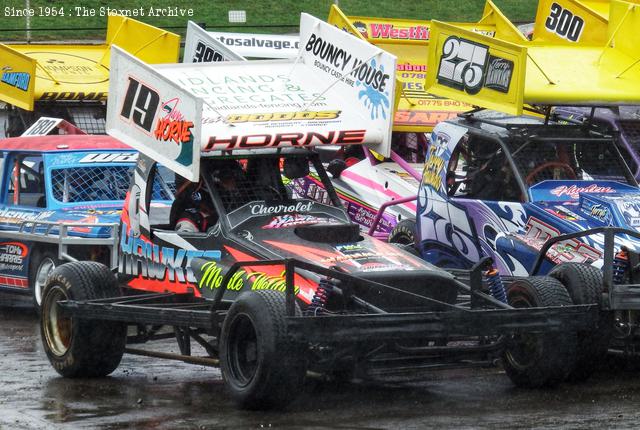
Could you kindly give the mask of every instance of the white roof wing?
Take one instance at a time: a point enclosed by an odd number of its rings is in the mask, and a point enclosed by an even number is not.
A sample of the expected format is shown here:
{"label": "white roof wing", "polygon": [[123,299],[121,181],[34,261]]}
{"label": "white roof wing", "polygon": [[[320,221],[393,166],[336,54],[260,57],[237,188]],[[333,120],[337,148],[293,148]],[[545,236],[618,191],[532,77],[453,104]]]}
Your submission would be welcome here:
{"label": "white roof wing", "polygon": [[[219,62],[215,63],[147,65],[118,50],[113,53],[112,70],[119,78],[111,80],[110,97],[107,119],[107,132],[189,178],[196,178],[195,174],[182,174],[187,169],[185,147],[191,144],[185,136],[194,136],[194,141],[192,169],[200,152],[299,146],[366,144],[383,155],[389,155],[394,89],[395,57],[307,14],[301,14],[301,50],[296,61]],[[132,82],[140,83],[136,90],[131,89]]]}
{"label": "white roof wing", "polygon": [[[192,21],[188,21],[183,59],[183,63],[215,62],[220,61],[244,61],[245,59],[242,55],[238,54],[235,49],[231,49],[209,33]],[[297,55],[297,48],[294,53]]]}

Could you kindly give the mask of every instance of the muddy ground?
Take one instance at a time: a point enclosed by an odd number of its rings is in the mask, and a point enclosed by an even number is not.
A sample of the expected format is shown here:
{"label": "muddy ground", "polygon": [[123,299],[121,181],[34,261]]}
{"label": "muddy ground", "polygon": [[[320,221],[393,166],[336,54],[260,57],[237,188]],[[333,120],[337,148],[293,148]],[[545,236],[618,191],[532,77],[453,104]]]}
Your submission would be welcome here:
{"label": "muddy ground", "polygon": [[[489,368],[435,372],[426,381],[399,384],[365,383],[336,385],[313,380],[307,382],[304,395],[285,412],[250,412],[236,410],[225,394],[220,374],[217,369],[143,357],[126,355],[112,377],[92,380],[73,380],[60,378],[49,365],[41,344],[37,317],[27,306],[0,307],[0,429],[56,428],[155,429],[284,428],[346,429],[378,429],[471,428],[475,429],[566,428],[636,428],[640,419],[640,371],[612,358],[608,369],[583,384],[564,384],[553,390],[527,390],[514,388],[500,368]],[[173,349],[173,343],[166,343],[162,348]]]}

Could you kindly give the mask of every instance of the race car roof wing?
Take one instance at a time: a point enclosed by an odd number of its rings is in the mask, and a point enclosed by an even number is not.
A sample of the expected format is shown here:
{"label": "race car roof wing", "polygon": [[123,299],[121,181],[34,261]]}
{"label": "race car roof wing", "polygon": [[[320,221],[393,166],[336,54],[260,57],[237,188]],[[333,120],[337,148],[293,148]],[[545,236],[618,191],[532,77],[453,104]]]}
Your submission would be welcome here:
{"label": "race car roof wing", "polygon": [[[608,40],[608,23],[610,15],[611,0],[539,0],[532,41],[555,44],[584,44],[605,45]],[[624,0],[629,3],[640,4],[640,0]]]}
{"label": "race car roof wing", "polygon": [[213,62],[220,61],[244,61],[246,58],[227,46],[208,32],[192,21],[188,21],[183,58],[183,63]]}
{"label": "race car roof wing", "polygon": [[438,95],[455,99],[479,106],[518,115],[522,114],[523,104],[551,106],[567,105],[574,106],[598,106],[636,104],[640,103],[640,60],[637,49],[640,44],[640,35],[636,30],[640,25],[640,6],[613,0],[611,7],[611,18],[608,29],[612,44],[603,47],[595,46],[580,46],[524,44],[516,44],[483,36],[458,27],[434,21],[431,29],[432,43],[429,48],[426,86],[428,91]]}
{"label": "race car roof wing", "polygon": [[[365,40],[397,56],[398,60],[398,67],[396,71],[396,105],[393,130],[400,131],[429,132],[438,122],[454,117],[459,113],[469,110],[471,106],[459,102],[441,99],[428,94],[424,87],[424,78],[426,70],[426,58],[425,53],[429,44],[431,21],[352,16],[346,16],[337,5],[331,5],[328,22]],[[481,19],[475,23],[456,23],[459,27],[490,36],[517,42],[527,41],[523,35],[502,13],[492,2],[488,0],[485,5]]]}
{"label": "race car roof wing", "polygon": [[3,70],[3,77],[0,83],[0,100],[27,110],[33,110],[35,101],[103,101],[107,99],[110,58],[110,46],[116,44],[127,51],[150,63],[174,62],[178,60],[180,39],[177,35],[122,16],[108,16],[106,40],[103,44],[54,44],[16,44],[6,45],[0,44],[0,66]]}
{"label": "race car roof wing", "polygon": [[300,50],[296,61],[284,60],[157,65],[152,67],[117,48],[113,48],[111,73],[119,78],[110,80],[110,100],[107,113],[107,132],[138,150],[161,162],[187,179],[198,179],[199,157],[237,150],[260,150],[291,146],[306,147],[335,144],[342,145],[365,144],[387,157],[390,153],[392,100],[395,82],[390,73],[396,68],[396,57],[377,48],[307,14],[301,14]]}
{"label": "race car roof wing", "polygon": [[[185,47],[185,58],[184,62],[200,62],[204,60],[191,61],[186,58],[198,55],[196,49],[198,45],[198,40],[204,44],[216,46],[220,54],[229,53],[233,56],[249,57],[259,59],[295,59],[298,53],[299,43],[299,36],[289,35],[259,34],[251,33],[211,32],[203,29],[190,20],[187,27]],[[213,40],[218,41],[214,45]]]}
{"label": "race car roof wing", "polygon": [[28,128],[21,136],[34,136],[57,135],[67,135],[71,134],[76,135],[86,135],[86,132],[65,120],[60,118],[44,117],[40,117],[37,121]]}

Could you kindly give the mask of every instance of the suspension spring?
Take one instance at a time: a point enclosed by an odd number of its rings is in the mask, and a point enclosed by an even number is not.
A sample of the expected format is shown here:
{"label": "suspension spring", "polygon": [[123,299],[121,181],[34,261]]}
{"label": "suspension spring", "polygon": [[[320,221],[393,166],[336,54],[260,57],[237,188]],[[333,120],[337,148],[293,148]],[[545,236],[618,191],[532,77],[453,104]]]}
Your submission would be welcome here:
{"label": "suspension spring", "polygon": [[320,280],[319,284],[309,305],[306,309],[304,313],[305,316],[314,316],[325,311],[328,300],[334,290],[335,284],[334,280],[326,279],[327,278]]}
{"label": "suspension spring", "polygon": [[500,301],[507,304],[507,298],[506,291],[498,270],[493,267],[484,273],[489,290],[491,296]]}
{"label": "suspension spring", "polygon": [[613,264],[613,284],[622,284],[624,280],[625,273],[629,266],[628,252],[624,249],[622,249],[615,254]]}

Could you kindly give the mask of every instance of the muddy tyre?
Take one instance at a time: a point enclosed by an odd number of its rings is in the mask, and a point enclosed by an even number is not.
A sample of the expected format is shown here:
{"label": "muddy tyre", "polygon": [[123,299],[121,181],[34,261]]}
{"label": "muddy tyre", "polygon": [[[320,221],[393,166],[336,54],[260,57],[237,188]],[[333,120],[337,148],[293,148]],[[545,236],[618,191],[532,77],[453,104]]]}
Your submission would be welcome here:
{"label": "muddy tyre", "polygon": [[58,267],[50,274],[44,291],[41,309],[41,336],[45,351],[52,365],[59,374],[65,377],[100,377],[108,375],[116,369],[120,362],[124,352],[126,342],[127,328],[126,323],[74,318],[63,316],[58,302],[65,300],[88,300],[120,296],[121,292],[114,274],[105,266],[96,262],[71,262]]}
{"label": "muddy tyre", "polygon": [[[508,376],[517,387],[535,388],[555,385],[565,379],[574,366],[577,340],[575,333],[557,331],[544,333],[521,333],[509,337],[502,358],[504,368]],[[568,293],[562,284],[554,278],[543,276],[535,276],[526,278],[516,279],[507,290],[508,301],[514,308],[522,308],[572,305],[572,301]]]}
{"label": "muddy tyre", "polygon": [[416,224],[414,220],[406,219],[399,222],[394,228],[390,234],[388,238],[388,242],[403,245],[409,245],[413,246],[415,242],[415,238]]}
{"label": "muddy tyre", "polygon": [[39,248],[34,250],[29,262],[29,285],[32,291],[32,298],[35,310],[39,315],[42,302],[43,291],[49,274],[62,263],[58,258],[57,253],[52,249],[41,249]]}
{"label": "muddy tyre", "polygon": [[[577,332],[577,350],[576,365],[573,371],[568,375],[567,379],[575,382],[587,379],[603,362],[607,353],[610,339],[612,335],[613,319],[613,312],[600,312],[597,329],[590,331]],[[564,263],[555,267],[549,274],[563,284],[571,297],[574,304],[602,304],[602,294],[604,290],[603,277],[601,270],[587,264],[569,263]]]}
{"label": "muddy tyre", "polygon": [[225,385],[234,401],[243,409],[279,409],[289,404],[301,390],[306,370],[302,346],[291,341],[287,336],[285,320],[285,296],[282,292],[264,290],[242,293],[230,308],[223,322],[220,343],[221,369]]}

